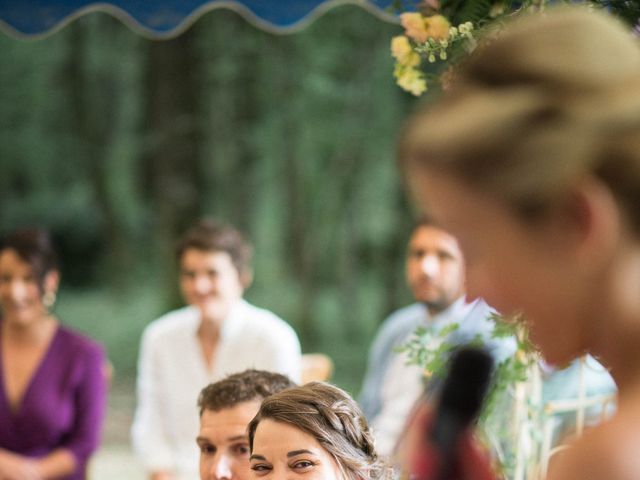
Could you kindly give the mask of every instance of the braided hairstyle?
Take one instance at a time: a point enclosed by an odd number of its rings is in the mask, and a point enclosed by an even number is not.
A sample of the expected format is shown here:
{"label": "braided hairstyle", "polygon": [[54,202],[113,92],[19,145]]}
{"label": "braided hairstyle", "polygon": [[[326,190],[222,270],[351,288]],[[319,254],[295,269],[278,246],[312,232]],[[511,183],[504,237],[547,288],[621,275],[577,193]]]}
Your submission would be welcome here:
{"label": "braided hairstyle", "polygon": [[249,423],[248,430],[250,448],[253,452],[253,441],[258,424],[264,419],[268,419],[289,424],[314,437],[332,456],[347,479],[352,480],[371,479],[375,480],[387,477],[387,469],[379,459],[375,451],[373,437],[363,414],[356,402],[345,392],[339,388],[323,382],[311,382],[302,386],[285,390],[269,397],[264,400],[256,417]]}

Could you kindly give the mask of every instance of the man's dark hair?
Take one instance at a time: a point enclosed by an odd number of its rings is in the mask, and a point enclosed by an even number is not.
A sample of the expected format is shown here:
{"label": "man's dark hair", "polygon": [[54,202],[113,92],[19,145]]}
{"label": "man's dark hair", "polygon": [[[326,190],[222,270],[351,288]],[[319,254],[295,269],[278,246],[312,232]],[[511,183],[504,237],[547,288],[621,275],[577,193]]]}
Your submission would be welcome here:
{"label": "man's dark hair", "polygon": [[176,256],[179,262],[187,249],[194,249],[209,252],[224,252],[228,253],[234,266],[240,275],[250,273],[250,268],[252,253],[252,246],[241,232],[232,226],[219,222],[213,219],[203,219],[196,224],[187,231],[179,242],[176,249]]}
{"label": "man's dark hair", "polygon": [[[426,213],[422,213],[421,215],[414,219],[413,223],[409,224],[407,230],[407,234],[405,235],[407,243],[407,248],[410,241],[418,230],[422,228],[429,228],[429,227],[445,231],[430,215]],[[408,250],[405,252],[408,253]]]}
{"label": "man's dark hair", "polygon": [[261,400],[283,390],[297,385],[286,376],[273,372],[251,369],[242,372],[230,375],[223,379],[209,385],[202,390],[198,399],[198,405],[201,416],[205,410],[218,411],[227,408],[231,408],[240,403],[255,400]]}
{"label": "man's dark hair", "polygon": [[442,228],[430,215],[426,213],[422,213],[419,217],[415,219],[412,232],[416,230],[421,227],[432,227],[442,229]]}

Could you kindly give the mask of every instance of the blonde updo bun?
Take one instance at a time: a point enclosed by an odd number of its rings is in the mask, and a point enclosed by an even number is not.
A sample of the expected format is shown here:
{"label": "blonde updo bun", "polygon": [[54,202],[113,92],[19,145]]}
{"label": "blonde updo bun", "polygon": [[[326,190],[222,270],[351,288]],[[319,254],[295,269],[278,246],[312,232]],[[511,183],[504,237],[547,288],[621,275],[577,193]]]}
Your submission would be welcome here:
{"label": "blonde updo bun", "polygon": [[447,171],[474,186],[497,196],[526,218],[542,214],[565,192],[572,182],[586,174],[598,175],[614,193],[636,229],[640,230],[640,148],[640,48],[637,40],[627,28],[606,13],[575,7],[564,7],[514,20],[498,33],[485,38],[480,45],[455,72],[454,81],[442,99],[413,116],[407,125],[399,151],[401,160],[408,168],[426,166]]}

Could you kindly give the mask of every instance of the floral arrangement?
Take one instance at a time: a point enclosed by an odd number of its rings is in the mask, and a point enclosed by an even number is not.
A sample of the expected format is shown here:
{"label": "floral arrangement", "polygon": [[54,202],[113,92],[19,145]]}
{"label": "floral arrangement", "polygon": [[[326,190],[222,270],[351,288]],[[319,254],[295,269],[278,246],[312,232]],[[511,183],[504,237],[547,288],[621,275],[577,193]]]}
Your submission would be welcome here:
{"label": "floral arrangement", "polygon": [[396,60],[394,74],[397,84],[403,89],[417,96],[427,91],[427,74],[420,68],[424,57],[430,63],[434,64],[438,60],[444,61],[448,60],[448,51],[456,45],[465,41],[473,41],[472,31],[474,27],[472,22],[466,22],[456,27],[450,25],[449,21],[442,15],[436,15],[429,17],[425,17],[420,13],[403,13],[400,18],[406,34],[392,38],[391,49],[392,55]]}
{"label": "floral arrangement", "polygon": [[[523,0],[519,1],[500,0],[424,0],[418,4],[418,11],[400,13],[400,20],[405,34],[391,38],[391,53],[395,61],[394,76],[399,87],[419,97],[433,84],[446,87],[452,66],[476,47],[478,37],[491,29],[499,29],[506,17],[529,11],[540,12],[550,3],[558,4],[562,2],[550,0]],[[624,0],[594,0],[582,2],[597,8],[605,8],[639,30],[640,2]]]}
{"label": "floral arrangement", "polygon": [[[479,419],[479,430],[484,441],[494,454],[496,468],[507,479],[523,478],[516,474],[518,459],[518,447],[521,443],[523,428],[514,428],[514,425],[538,427],[542,406],[541,399],[531,392],[522,394],[523,389],[527,389],[531,374],[538,366],[538,356],[528,337],[524,321],[520,316],[507,319],[497,314],[492,314],[493,330],[490,337],[497,339],[510,337],[516,339],[516,351],[495,366],[494,377]],[[407,364],[420,366],[425,371],[425,384],[433,378],[441,377],[446,373],[447,361],[456,346],[446,340],[460,326],[454,323],[438,330],[418,326],[406,343],[397,349],[398,353],[402,353],[406,356]],[[539,461],[537,457],[530,455],[525,461],[529,463]],[[484,341],[479,337],[471,342],[481,347]],[[516,398],[525,396],[527,400],[519,403]],[[526,443],[535,444],[541,439],[532,439]]]}
{"label": "floral arrangement", "polygon": [[[593,366],[588,366],[586,356],[581,359],[577,376],[580,385],[574,397],[561,397],[544,400],[543,389],[545,371],[550,372],[549,367],[545,366],[529,339],[526,321],[521,315],[506,318],[494,312],[490,317],[493,327],[490,337],[494,339],[513,338],[516,342],[516,348],[513,354],[501,360],[495,367],[491,386],[478,421],[479,438],[493,454],[495,471],[500,473],[500,478],[512,480],[539,480],[543,478],[551,456],[563,448],[557,443],[562,438],[553,436],[555,426],[572,429],[574,434],[580,435],[583,430],[588,409],[600,409],[600,419],[605,418],[615,404],[614,392],[592,394],[588,397],[584,379],[587,369],[593,370]],[[420,326],[397,351],[404,354],[407,364],[416,365],[423,369],[425,386],[435,378],[441,377],[446,373],[450,353],[458,346],[449,341],[450,335],[459,328],[459,324],[451,324],[439,330]],[[563,424],[563,415],[575,415],[575,424]],[[470,343],[482,347],[484,342],[479,335]]]}
{"label": "floral arrangement", "polygon": [[[499,397],[513,385],[527,380],[527,371],[537,360],[536,350],[528,338],[526,327],[520,315],[507,319],[496,313],[492,313],[490,318],[493,323],[491,337],[495,339],[514,338],[516,342],[516,350],[513,355],[506,358],[496,365],[494,379],[482,412],[481,419],[488,418],[499,401]],[[454,331],[459,330],[459,324],[453,323],[441,329],[437,330],[421,326],[414,331],[408,341],[397,349],[398,353],[405,353],[407,360],[407,364],[420,366],[424,371],[427,379],[433,376],[438,377],[444,375],[450,354],[457,346],[446,341]],[[470,343],[482,347],[484,342],[479,336]]]}

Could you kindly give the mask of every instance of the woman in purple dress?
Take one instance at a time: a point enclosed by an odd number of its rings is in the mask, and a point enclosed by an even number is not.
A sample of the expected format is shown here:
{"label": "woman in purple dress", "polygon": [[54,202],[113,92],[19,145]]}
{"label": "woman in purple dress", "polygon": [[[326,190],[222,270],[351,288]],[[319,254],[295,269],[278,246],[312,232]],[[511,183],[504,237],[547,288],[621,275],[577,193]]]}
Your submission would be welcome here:
{"label": "woman in purple dress", "polygon": [[54,302],[59,280],[56,258],[48,233],[38,230],[22,230],[9,235],[0,246],[0,305],[2,310],[0,320],[0,480],[85,479],[88,458],[98,448],[106,402],[105,356],[102,348],[91,340],[61,325],[50,310]]}

